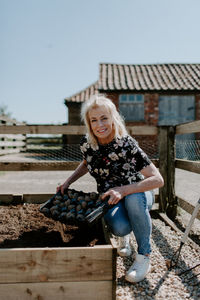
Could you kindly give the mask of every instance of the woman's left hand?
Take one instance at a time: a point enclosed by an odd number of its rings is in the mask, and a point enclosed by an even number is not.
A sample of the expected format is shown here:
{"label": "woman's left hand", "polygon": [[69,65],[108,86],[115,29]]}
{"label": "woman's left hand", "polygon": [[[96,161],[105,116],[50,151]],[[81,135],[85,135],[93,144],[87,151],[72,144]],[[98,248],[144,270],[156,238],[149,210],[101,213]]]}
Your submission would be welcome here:
{"label": "woman's left hand", "polygon": [[106,197],[109,197],[108,203],[111,205],[115,205],[116,204],[125,196],[124,191],[124,190],[123,186],[119,187],[115,187],[110,189],[106,192],[105,192],[102,197],[103,201]]}

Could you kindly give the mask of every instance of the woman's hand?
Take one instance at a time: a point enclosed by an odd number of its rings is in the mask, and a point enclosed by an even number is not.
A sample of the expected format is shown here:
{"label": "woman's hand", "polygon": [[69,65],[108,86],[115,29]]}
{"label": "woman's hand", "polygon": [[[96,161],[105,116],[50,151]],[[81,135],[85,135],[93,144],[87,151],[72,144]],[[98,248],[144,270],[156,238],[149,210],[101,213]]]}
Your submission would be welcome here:
{"label": "woman's hand", "polygon": [[103,200],[107,197],[109,197],[108,203],[111,205],[114,205],[118,203],[125,195],[124,191],[124,187],[122,186],[120,187],[115,187],[110,189],[106,192],[103,194],[102,199]]}
{"label": "woman's hand", "polygon": [[56,191],[57,194],[60,190],[63,195],[64,193],[64,191],[68,188],[70,184],[66,181],[65,183],[64,181],[64,184],[57,186]]}

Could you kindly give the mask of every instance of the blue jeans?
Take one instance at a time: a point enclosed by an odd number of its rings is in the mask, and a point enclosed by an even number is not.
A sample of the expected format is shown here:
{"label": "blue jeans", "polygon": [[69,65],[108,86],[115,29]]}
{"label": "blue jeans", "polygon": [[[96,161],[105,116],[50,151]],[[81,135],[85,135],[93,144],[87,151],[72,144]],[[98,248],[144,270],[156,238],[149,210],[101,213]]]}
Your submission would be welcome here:
{"label": "blue jeans", "polygon": [[148,192],[136,193],[128,195],[120,201],[104,215],[104,219],[110,230],[114,235],[119,236],[123,236],[129,234],[132,230],[137,241],[138,249],[138,253],[143,255],[151,253],[151,246],[150,241],[152,229],[152,225],[151,218],[149,212],[153,204],[154,200],[154,194],[150,191],[146,191]]}

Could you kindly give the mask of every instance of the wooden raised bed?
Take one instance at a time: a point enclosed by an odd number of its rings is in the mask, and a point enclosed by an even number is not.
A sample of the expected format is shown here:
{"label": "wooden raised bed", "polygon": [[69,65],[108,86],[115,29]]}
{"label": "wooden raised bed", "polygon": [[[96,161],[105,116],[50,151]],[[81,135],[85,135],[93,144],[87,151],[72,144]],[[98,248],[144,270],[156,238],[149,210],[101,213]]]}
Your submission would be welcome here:
{"label": "wooden raised bed", "polygon": [[[109,299],[116,299],[116,249],[109,243],[104,245],[98,245],[91,247],[59,247],[27,248],[8,248],[0,249],[0,299],[5,300],[26,299],[49,300],[75,299],[80,300],[85,299],[89,300],[98,299],[104,300]],[[28,198],[30,202],[31,195]]]}

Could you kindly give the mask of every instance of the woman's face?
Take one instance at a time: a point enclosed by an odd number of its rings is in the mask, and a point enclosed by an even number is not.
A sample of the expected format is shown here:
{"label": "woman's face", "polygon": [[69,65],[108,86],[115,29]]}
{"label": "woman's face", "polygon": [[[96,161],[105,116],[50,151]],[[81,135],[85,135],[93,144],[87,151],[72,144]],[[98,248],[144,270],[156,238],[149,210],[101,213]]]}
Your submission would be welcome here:
{"label": "woman's face", "polygon": [[112,141],[114,137],[114,132],[113,123],[111,115],[105,107],[98,107],[91,109],[88,114],[91,127],[91,128],[94,134],[97,138],[100,144],[106,144]]}

